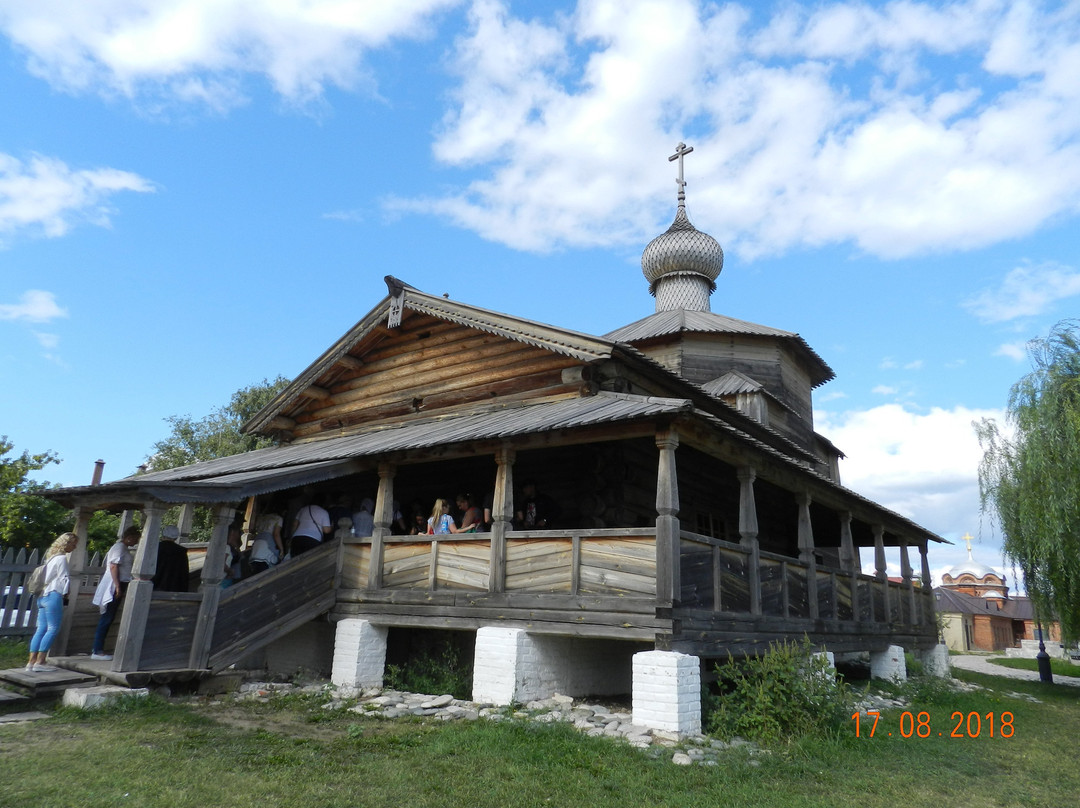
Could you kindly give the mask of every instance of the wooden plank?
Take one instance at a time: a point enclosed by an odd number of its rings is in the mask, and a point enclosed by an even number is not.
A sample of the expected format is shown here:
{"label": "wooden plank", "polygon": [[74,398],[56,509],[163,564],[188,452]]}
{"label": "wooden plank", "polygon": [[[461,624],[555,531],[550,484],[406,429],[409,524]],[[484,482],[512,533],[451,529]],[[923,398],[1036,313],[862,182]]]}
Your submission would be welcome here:
{"label": "wooden plank", "polygon": [[581,592],[592,592],[596,591],[611,592],[627,592],[643,594],[656,594],[656,576],[643,576],[604,570],[596,570],[589,567],[583,567],[581,571]]}

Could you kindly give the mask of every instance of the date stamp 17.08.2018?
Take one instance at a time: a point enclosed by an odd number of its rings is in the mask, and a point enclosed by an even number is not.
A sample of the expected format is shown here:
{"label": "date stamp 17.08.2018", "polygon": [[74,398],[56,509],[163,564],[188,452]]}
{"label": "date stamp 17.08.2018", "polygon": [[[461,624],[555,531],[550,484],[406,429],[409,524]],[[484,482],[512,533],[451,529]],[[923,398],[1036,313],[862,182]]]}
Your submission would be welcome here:
{"label": "date stamp 17.08.2018", "polygon": [[854,724],[856,737],[872,737],[884,735],[891,737],[895,734],[903,738],[918,738],[941,737],[971,739],[983,737],[1008,739],[1013,737],[1015,732],[1013,713],[1008,711],[998,713],[990,712],[983,714],[973,711],[965,713],[961,711],[953,711],[947,724],[933,724],[930,714],[925,711],[914,713],[907,711],[900,713],[898,727],[886,727],[880,718],[880,711],[868,711],[864,714],[857,712],[850,717]]}

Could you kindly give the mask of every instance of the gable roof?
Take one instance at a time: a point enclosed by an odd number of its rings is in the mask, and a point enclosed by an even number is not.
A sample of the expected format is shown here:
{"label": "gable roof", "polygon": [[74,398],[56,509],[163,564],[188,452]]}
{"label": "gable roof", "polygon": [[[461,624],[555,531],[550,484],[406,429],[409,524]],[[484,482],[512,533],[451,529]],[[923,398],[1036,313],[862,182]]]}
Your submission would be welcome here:
{"label": "gable roof", "polygon": [[292,406],[349,355],[351,350],[377,332],[389,333],[393,330],[387,324],[396,306],[400,313],[407,310],[497,335],[587,363],[616,358],[634,367],[657,383],[663,395],[686,398],[747,434],[801,462],[818,465],[820,459],[776,430],[755,420],[693,383],[670,371],[629,344],[558,327],[425,293],[391,276],[384,278],[391,293],[384,299],[241,428],[246,433],[270,432],[273,419]]}
{"label": "gable roof", "polygon": [[402,308],[503,337],[584,362],[590,362],[610,358],[617,343],[610,340],[482,308],[422,292],[388,275],[386,281],[393,294],[386,297],[241,428],[246,433],[257,433],[267,430],[273,418],[289,407],[348,355],[353,348],[377,331],[389,331],[387,324],[394,302]]}

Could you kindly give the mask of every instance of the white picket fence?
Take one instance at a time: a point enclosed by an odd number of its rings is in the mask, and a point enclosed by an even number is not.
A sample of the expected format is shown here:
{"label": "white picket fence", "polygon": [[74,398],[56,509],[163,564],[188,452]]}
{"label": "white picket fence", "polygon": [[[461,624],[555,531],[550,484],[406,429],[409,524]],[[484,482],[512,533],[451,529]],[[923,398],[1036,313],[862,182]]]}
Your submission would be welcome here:
{"label": "white picket fence", "polygon": [[[0,636],[28,636],[33,634],[36,624],[34,598],[22,587],[25,581],[40,562],[41,551],[35,550],[28,554],[26,548],[21,548],[17,554],[13,548],[9,548],[0,559]],[[96,553],[83,572],[82,587],[96,587],[103,571],[103,557]]]}

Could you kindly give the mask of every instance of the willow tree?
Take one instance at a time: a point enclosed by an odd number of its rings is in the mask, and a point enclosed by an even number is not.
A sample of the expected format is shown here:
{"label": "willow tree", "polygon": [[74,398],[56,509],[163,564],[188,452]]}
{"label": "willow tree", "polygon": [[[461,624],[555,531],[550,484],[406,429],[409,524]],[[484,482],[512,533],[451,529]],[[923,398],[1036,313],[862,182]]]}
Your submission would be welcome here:
{"label": "willow tree", "polygon": [[984,454],[978,474],[983,508],[995,517],[1004,539],[1004,554],[1023,570],[1026,587],[1042,619],[1057,617],[1067,640],[1080,639],[1080,321],[1069,320],[1054,326],[1047,338],[1034,340],[1027,345],[1034,369],[1011,388],[1006,416],[1009,430],[1002,430],[994,420],[985,419],[975,425]]}

